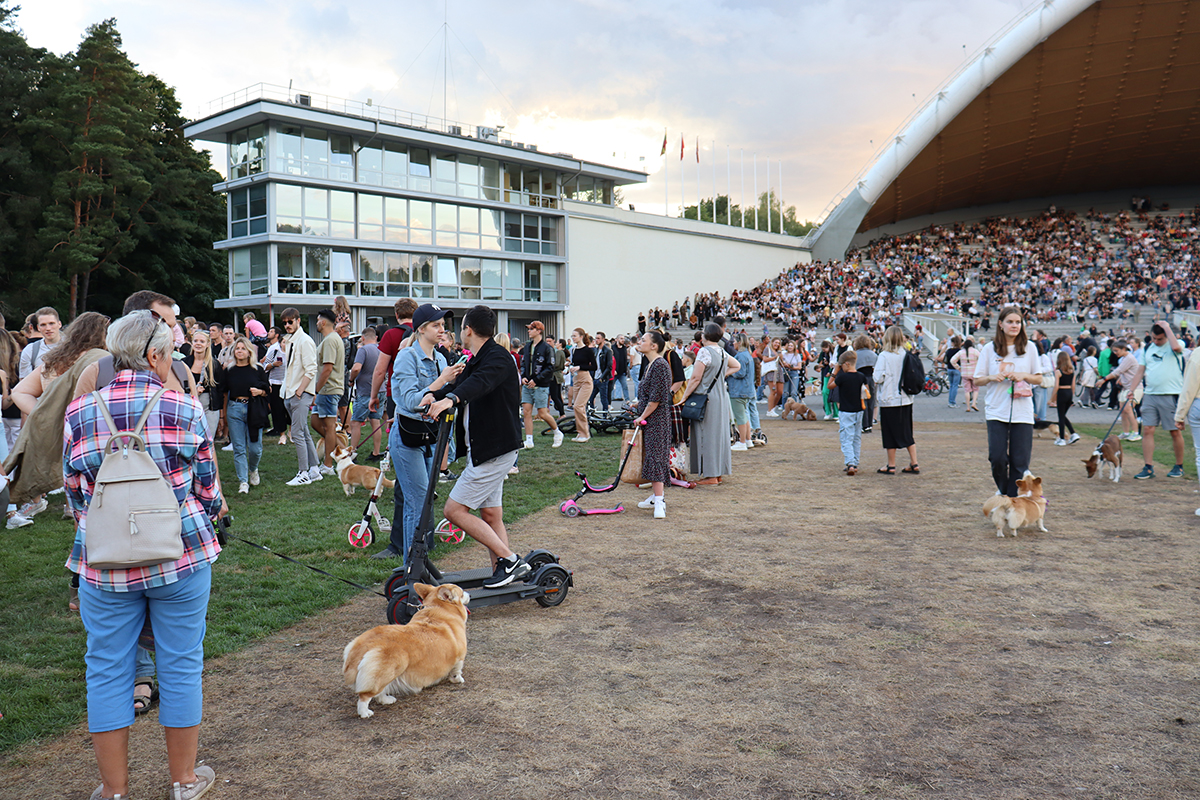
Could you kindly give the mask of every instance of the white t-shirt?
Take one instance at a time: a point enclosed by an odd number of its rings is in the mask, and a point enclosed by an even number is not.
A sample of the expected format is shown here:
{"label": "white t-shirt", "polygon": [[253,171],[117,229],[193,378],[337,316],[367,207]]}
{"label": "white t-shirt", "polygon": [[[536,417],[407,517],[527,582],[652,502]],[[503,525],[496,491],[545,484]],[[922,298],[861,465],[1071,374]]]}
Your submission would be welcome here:
{"label": "white t-shirt", "polygon": [[[1013,398],[1011,392],[1015,382],[1007,380],[990,382],[984,386],[985,398],[985,419],[990,420],[1032,425],[1034,421],[1034,406],[1032,397]],[[1018,356],[1010,345],[1008,355],[998,359],[993,341],[981,347],[974,377],[1001,374],[1000,363],[1012,364],[1012,371],[1037,374],[1042,373],[1038,351],[1032,341],[1028,344],[1024,355]]]}

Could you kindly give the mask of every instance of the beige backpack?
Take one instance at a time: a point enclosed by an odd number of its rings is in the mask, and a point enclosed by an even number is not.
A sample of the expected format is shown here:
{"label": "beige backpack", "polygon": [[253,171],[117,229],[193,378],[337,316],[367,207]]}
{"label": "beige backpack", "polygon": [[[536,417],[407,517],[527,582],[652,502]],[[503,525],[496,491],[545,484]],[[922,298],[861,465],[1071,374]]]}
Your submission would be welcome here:
{"label": "beige backpack", "polygon": [[165,391],[165,386],[154,395],[132,431],[120,432],[99,392],[92,392],[111,434],[104,448],[105,456],[95,480],[93,495],[86,514],[85,552],[87,565],[96,569],[123,569],[154,565],[180,559],[183,554],[181,507],[170,484],[147,450],[141,432],[152,410]]}

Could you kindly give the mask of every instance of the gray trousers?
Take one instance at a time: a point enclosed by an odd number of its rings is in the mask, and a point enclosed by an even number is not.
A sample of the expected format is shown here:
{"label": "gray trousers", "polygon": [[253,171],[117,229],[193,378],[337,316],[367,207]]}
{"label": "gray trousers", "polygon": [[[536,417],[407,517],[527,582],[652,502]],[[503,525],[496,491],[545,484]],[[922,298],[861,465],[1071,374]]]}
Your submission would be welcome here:
{"label": "gray trousers", "polygon": [[315,396],[310,393],[304,393],[298,398],[292,395],[286,399],[286,407],[291,419],[290,435],[296,448],[299,470],[306,471],[319,465],[318,457],[309,426],[309,412]]}

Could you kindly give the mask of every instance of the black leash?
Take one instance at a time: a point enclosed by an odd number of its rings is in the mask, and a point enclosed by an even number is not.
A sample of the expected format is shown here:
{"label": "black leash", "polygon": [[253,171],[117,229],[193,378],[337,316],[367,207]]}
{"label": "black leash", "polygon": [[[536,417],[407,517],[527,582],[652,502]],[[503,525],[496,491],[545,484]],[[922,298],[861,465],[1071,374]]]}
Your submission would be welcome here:
{"label": "black leash", "polygon": [[232,538],[250,546],[275,555],[289,562],[342,582],[364,591],[373,593],[388,599],[387,595],[369,587],[332,574],[328,572],[272,550],[265,546],[235,535],[229,531],[232,521],[231,515],[217,520],[217,531],[219,544],[225,545],[227,538]]}

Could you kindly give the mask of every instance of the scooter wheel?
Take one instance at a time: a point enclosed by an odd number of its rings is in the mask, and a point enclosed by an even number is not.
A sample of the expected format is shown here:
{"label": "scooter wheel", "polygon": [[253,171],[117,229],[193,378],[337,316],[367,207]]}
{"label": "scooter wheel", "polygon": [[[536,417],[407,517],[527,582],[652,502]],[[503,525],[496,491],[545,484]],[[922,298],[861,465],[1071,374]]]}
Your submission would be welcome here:
{"label": "scooter wheel", "polygon": [[358,548],[365,548],[369,546],[373,543],[373,535],[369,523],[360,521],[350,527],[348,534],[348,540],[351,546]]}
{"label": "scooter wheel", "polygon": [[392,597],[388,604],[387,611],[387,619],[390,624],[403,625],[407,624],[412,618],[413,612],[408,603],[408,593],[407,588],[402,588]]}
{"label": "scooter wheel", "polygon": [[462,543],[464,536],[464,531],[456,527],[446,519],[443,518],[434,531],[441,542],[445,542]]}
{"label": "scooter wheel", "polygon": [[582,509],[574,504],[570,504],[572,505],[567,506],[564,512],[568,517],[573,518],[578,517],[582,513]]}
{"label": "scooter wheel", "polygon": [[537,585],[543,589],[543,594],[535,598],[537,603],[543,607],[552,607],[561,604],[566,598],[569,588],[570,576],[566,569],[557,565],[548,565],[540,573],[537,580]]}
{"label": "scooter wheel", "polygon": [[384,593],[391,600],[398,591],[404,591],[406,584],[406,576],[403,568],[398,568],[389,578],[385,584]]}

